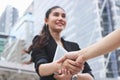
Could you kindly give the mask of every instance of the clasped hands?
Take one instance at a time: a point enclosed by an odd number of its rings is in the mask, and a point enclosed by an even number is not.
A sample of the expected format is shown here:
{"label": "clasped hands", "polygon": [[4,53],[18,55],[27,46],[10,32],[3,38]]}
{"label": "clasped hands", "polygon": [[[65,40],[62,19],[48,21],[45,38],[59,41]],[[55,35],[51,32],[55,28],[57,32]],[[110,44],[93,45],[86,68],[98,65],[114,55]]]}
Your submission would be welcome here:
{"label": "clasped hands", "polygon": [[54,75],[54,79],[55,78],[58,80],[71,80],[71,78],[74,74],[78,74],[77,73],[82,71],[84,68],[84,60],[83,60],[81,55],[81,58],[77,51],[73,51],[75,52],[70,52],[66,53],[64,57],[63,57],[59,60],[56,62],[61,64],[61,68],[57,71],[58,75]]}

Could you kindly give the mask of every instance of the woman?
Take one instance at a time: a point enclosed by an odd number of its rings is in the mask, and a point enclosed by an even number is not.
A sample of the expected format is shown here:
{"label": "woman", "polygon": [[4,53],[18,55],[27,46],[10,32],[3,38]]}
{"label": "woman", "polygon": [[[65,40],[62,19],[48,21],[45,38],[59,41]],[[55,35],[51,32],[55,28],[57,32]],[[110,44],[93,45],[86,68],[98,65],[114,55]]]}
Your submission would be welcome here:
{"label": "woman", "polygon": [[[60,36],[61,31],[65,28],[66,24],[66,15],[64,9],[58,6],[55,6],[51,8],[46,12],[45,19],[45,23],[42,30],[40,35],[35,39],[35,41],[32,46],[32,52],[31,56],[34,63],[35,63],[35,67],[36,71],[40,77],[40,80],[71,80],[73,74],[74,74],[80,71],[80,70],[79,66],[76,66],[75,62],[72,60],[65,60],[65,61],[61,63],[57,63],[57,61],[53,62],[53,60],[55,53],[57,45],[61,45],[63,47],[68,51],[74,51],[79,50],[79,48],[78,44],[71,42],[66,41],[62,38]],[[93,79],[90,67],[89,66],[86,62],[84,65],[85,66],[83,72],[80,76],[80,78],[88,78],[85,80],[91,80]],[[57,72],[57,75],[52,74],[56,72]],[[73,72],[76,71],[75,73]]]}

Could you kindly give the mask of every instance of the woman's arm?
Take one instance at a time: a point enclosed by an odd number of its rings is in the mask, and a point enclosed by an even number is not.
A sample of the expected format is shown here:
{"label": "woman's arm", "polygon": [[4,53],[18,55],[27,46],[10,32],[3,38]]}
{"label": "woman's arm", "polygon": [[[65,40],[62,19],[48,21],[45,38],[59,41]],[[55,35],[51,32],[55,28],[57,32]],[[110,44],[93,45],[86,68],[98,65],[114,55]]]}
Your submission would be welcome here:
{"label": "woman's arm", "polygon": [[35,68],[37,73],[41,76],[47,76],[52,74],[60,68],[61,68],[62,63],[52,62],[50,64],[50,60],[49,62],[48,57],[46,53],[45,48],[41,48],[43,49],[33,49],[32,52],[31,56],[33,61],[35,64]]}
{"label": "woman's arm", "polygon": [[60,69],[61,69],[62,65],[61,63],[53,62],[52,63],[48,63],[42,64],[39,66],[39,71],[38,69],[40,76],[47,76],[52,74]]}

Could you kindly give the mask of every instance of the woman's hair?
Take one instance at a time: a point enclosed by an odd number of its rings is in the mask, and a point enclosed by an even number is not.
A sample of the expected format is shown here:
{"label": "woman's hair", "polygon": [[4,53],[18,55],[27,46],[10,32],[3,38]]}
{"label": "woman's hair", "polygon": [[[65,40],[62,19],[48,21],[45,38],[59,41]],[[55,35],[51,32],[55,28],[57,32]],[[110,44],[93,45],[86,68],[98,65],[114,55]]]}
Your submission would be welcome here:
{"label": "woman's hair", "polygon": [[[35,36],[32,41],[32,44],[29,46],[28,50],[23,50],[25,53],[30,54],[30,52],[34,49],[42,48],[48,44],[48,42],[50,34],[48,27],[48,25],[44,24],[40,34]],[[52,11],[53,10],[57,8],[61,8],[62,10],[62,8],[58,6],[53,6],[55,7],[51,7],[47,12],[46,11],[45,18],[48,19],[50,14]],[[29,64],[32,63],[32,59],[29,61],[24,63],[27,64],[25,63]],[[64,9],[63,8],[63,10],[64,10]]]}

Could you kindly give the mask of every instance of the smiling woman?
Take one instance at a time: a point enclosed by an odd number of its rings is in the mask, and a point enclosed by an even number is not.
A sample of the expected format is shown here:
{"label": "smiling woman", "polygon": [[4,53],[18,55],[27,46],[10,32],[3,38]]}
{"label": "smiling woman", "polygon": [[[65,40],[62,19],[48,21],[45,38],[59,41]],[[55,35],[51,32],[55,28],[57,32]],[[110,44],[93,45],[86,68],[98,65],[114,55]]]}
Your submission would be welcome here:
{"label": "smiling woman", "polygon": [[[47,10],[47,11],[45,15],[44,23],[43,28],[40,34],[34,37],[32,44],[29,49],[30,49],[31,53],[32,60],[35,64],[35,67],[36,71],[40,77],[40,80],[71,80],[72,76],[77,73],[80,72],[81,67],[77,66],[76,67],[75,61],[71,60],[66,60],[66,61],[62,63],[58,63],[55,61],[53,61],[56,49],[58,45],[65,49],[65,50],[69,52],[69,51],[73,51],[80,50],[80,49],[77,43],[72,42],[64,40],[61,36],[61,32],[63,31],[66,26],[67,22],[66,18],[66,14],[64,9],[58,6],[54,6]],[[78,80],[93,80],[93,79],[90,67],[87,62],[83,65],[85,66],[82,72],[78,76]],[[59,75],[54,75],[54,73],[56,73]],[[62,52],[61,54],[63,54]]]}
{"label": "smiling woman", "polygon": [[[8,5],[10,5],[18,9],[20,17],[21,16],[22,16],[24,12],[27,8],[32,2],[34,0],[0,0],[0,15],[1,15],[7,6]],[[21,7],[21,5],[22,5],[22,6]]]}

